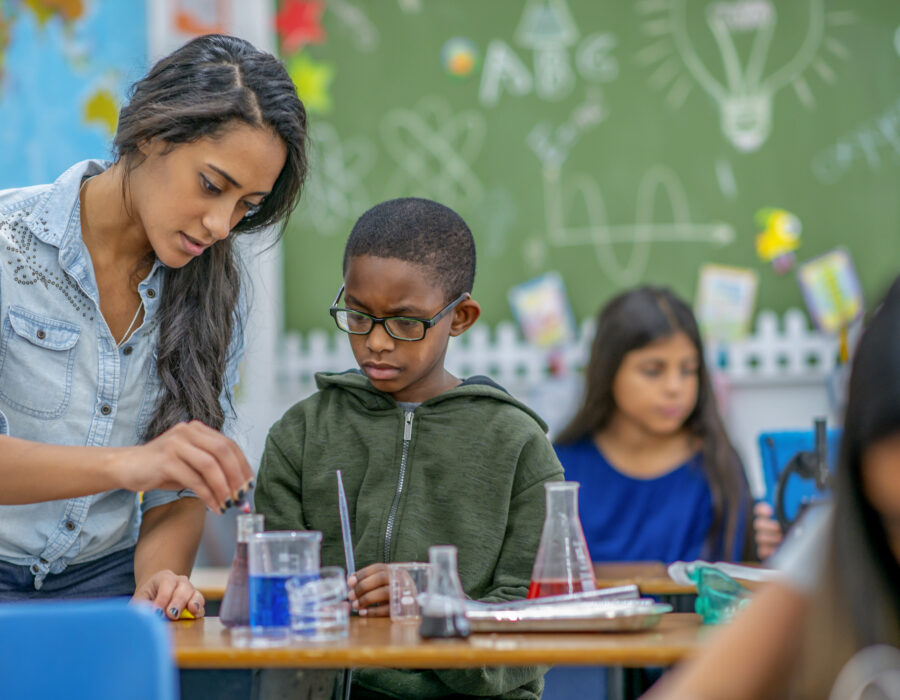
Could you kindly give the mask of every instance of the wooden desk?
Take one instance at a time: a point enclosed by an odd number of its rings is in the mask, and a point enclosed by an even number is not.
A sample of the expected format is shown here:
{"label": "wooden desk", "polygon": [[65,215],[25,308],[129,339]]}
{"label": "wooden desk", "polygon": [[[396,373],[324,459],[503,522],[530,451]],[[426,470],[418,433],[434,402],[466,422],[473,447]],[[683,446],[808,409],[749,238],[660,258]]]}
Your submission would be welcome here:
{"label": "wooden desk", "polygon": [[[676,582],[669,578],[666,564],[648,560],[647,562],[624,562],[594,563],[593,565],[597,588],[604,588],[632,584],[637,585],[642,595],[669,596],[696,594],[696,588],[692,585],[684,585]],[[752,591],[757,590],[766,583],[762,582],[738,579],[739,583]],[[747,566],[759,566],[751,563]]]}
{"label": "wooden desk", "polygon": [[229,567],[200,567],[194,569],[190,577],[191,582],[203,595],[207,602],[214,601],[220,601],[223,599],[228,577],[230,571]]}
{"label": "wooden desk", "polygon": [[696,587],[677,583],[669,578],[666,565],[661,562],[643,562],[593,563],[596,582],[598,588],[605,588],[633,584],[637,585],[641,595],[679,595],[696,593]]}
{"label": "wooden desk", "polygon": [[352,618],[348,638],[337,642],[300,644],[264,649],[244,648],[233,645],[230,632],[216,617],[171,623],[176,664],[182,669],[308,668],[384,667],[393,668],[460,668],[481,666],[556,665],[611,665],[627,667],[668,666],[699,648],[705,632],[696,614],[673,613],[664,616],[658,626],[644,632],[616,633],[568,633],[474,634],[463,640],[421,640],[416,623],[393,623],[387,618],[368,619]]}

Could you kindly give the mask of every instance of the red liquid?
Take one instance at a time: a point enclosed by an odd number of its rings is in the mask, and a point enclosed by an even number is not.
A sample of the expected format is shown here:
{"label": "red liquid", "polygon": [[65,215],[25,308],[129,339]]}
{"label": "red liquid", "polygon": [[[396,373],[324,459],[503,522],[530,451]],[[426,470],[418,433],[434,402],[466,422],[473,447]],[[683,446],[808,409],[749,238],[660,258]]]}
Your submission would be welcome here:
{"label": "red liquid", "polygon": [[576,579],[571,581],[563,580],[555,580],[533,581],[531,582],[527,596],[528,599],[550,596],[582,592],[584,588],[581,580]]}

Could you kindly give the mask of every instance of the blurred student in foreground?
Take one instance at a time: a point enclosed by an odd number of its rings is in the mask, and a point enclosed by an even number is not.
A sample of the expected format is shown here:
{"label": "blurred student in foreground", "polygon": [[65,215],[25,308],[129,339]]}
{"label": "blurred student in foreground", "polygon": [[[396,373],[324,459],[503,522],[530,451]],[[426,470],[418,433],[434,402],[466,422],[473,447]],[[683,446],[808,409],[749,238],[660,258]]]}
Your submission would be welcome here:
{"label": "blurred student in foreground", "polygon": [[712,637],[706,651],[665,679],[648,695],[653,698],[841,698],[860,697],[865,687],[890,682],[890,674],[879,673],[877,668],[893,668],[894,685],[900,665],[900,484],[900,278],[897,279],[860,340],[853,362],[833,506],[824,512],[801,539],[787,542],[778,557],[786,579],[766,586],[734,622]]}

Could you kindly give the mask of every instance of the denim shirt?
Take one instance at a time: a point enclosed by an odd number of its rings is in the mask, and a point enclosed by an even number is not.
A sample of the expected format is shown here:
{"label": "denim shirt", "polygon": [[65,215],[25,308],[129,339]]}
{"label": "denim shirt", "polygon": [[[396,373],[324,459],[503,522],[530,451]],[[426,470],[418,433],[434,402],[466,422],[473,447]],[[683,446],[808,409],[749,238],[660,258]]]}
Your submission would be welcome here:
{"label": "denim shirt", "polygon": [[[144,305],[144,321],[127,341],[118,347],[100,311],[98,288],[90,256],[82,238],[79,193],[82,179],[102,172],[110,164],[95,160],[79,162],[64,173],[54,184],[0,191],[0,434],[51,444],[122,447],[140,444],[162,389],[156,370],[157,316],[166,269],[158,259],[137,288]],[[79,498],[0,507],[0,561],[31,567],[37,590],[48,573],[59,574],[70,564],[83,563],[136,545],[142,512],[192,494],[159,490],[145,492],[141,500],[136,493],[118,490]],[[227,366],[222,401],[227,417],[235,418],[226,394],[236,384],[238,363],[243,352],[242,324],[237,324]]]}

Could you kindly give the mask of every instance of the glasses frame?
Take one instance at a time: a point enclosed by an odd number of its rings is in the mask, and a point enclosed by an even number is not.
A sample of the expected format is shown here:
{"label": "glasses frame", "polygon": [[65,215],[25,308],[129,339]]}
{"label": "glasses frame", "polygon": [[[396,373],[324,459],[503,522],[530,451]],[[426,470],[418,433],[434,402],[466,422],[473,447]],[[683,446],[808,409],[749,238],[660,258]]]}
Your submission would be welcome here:
{"label": "glasses frame", "polygon": [[[360,335],[364,336],[370,334],[377,324],[381,324],[387,334],[394,339],[409,342],[417,342],[423,340],[427,334],[427,330],[434,326],[460,303],[470,297],[469,293],[465,292],[445,306],[439,312],[429,319],[407,316],[377,317],[367,313],[352,309],[336,306],[345,290],[345,285],[341,285],[340,289],[330,307],[329,312],[334,319],[338,329],[351,335]],[[398,337],[391,332],[386,322],[393,320],[415,321],[424,325],[422,337],[413,339]],[[372,324],[368,330],[364,332],[347,330],[340,325],[337,319],[337,314],[342,311],[363,316],[371,320]]]}

